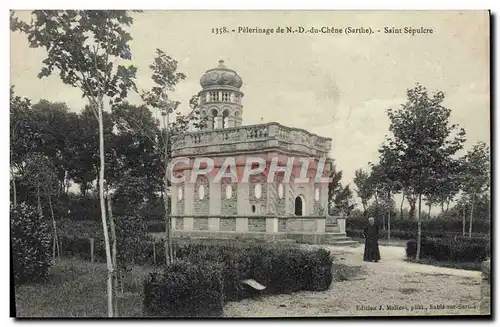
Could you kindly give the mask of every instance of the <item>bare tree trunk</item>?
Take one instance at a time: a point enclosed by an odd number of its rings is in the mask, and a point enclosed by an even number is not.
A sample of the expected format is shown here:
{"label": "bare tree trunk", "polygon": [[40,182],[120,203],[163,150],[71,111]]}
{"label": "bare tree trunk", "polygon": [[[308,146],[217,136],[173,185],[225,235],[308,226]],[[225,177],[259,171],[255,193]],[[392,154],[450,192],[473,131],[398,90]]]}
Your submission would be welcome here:
{"label": "bare tree trunk", "polygon": [[462,235],[465,236],[466,222],[466,206],[464,201],[463,208],[463,215],[462,219],[463,227]]}
{"label": "bare tree trunk", "polygon": [[390,206],[388,208],[388,218],[387,222],[388,224],[387,228],[388,232],[388,239],[390,242],[391,225],[390,227],[391,217],[391,209],[392,205],[391,200],[391,192],[389,192],[388,195],[388,203],[390,203]]}
{"label": "bare tree trunk", "polygon": [[419,194],[418,199],[418,203],[417,222],[418,229],[417,232],[417,243],[416,258],[417,262],[420,258],[421,244],[421,199],[421,194]]}
{"label": "bare tree trunk", "polygon": [[431,216],[431,212],[432,204],[428,204],[428,218],[429,220]]}
{"label": "bare tree trunk", "polygon": [[53,225],[54,234],[53,235],[53,259],[55,263],[56,257],[56,249],[58,254],[60,257],[59,245],[57,233],[57,228],[52,205],[50,192],[49,191],[48,197],[51,214]]}
{"label": "bare tree trunk", "polygon": [[114,286],[114,316],[117,317],[119,316],[118,309],[118,300],[117,293],[118,289],[117,262],[117,254],[116,231],[112,211],[112,202],[111,195],[108,193],[107,197],[110,226],[112,242],[112,262],[115,269],[113,276]]}
{"label": "bare tree trunk", "polygon": [[471,238],[472,234],[473,219],[474,205],[475,197],[475,193],[472,194],[471,205],[470,217],[469,228],[469,238]]}
{"label": "bare tree trunk", "polygon": [[98,109],[99,137],[100,166],[99,173],[99,189],[100,201],[101,215],[105,245],[106,258],[108,273],[107,283],[108,301],[108,316],[113,318],[113,287],[112,283],[113,269],[108,232],[106,214],[106,205],[104,195],[104,187],[105,165],[103,120],[103,100],[101,95],[99,100]]}
{"label": "bare tree trunk", "polygon": [[416,206],[416,202],[417,200],[407,196],[407,198],[406,198],[408,202],[410,207],[408,215],[409,215],[408,218],[412,220],[415,219],[416,215],[415,216]]}
{"label": "bare tree trunk", "polygon": [[441,204],[441,214],[443,214],[445,210],[444,209],[444,201],[441,201],[440,206]]}
{"label": "bare tree trunk", "polygon": [[[171,224],[168,194],[168,165],[169,157],[168,153],[169,131],[169,120],[168,107],[166,113],[163,117],[163,122],[166,134],[164,148],[165,153],[164,160],[165,167],[164,184],[164,196],[165,218],[166,238],[165,243],[165,247],[166,263],[173,263],[172,242],[172,228]],[[166,123],[165,120],[165,115],[166,117]]]}
{"label": "bare tree trunk", "polygon": [[446,204],[446,208],[445,212],[448,213],[449,209],[450,201],[447,201]]}
{"label": "bare tree trunk", "polygon": [[400,217],[401,219],[405,218],[403,216],[403,206],[405,198],[405,193],[404,188],[402,192],[402,197],[400,205]]}

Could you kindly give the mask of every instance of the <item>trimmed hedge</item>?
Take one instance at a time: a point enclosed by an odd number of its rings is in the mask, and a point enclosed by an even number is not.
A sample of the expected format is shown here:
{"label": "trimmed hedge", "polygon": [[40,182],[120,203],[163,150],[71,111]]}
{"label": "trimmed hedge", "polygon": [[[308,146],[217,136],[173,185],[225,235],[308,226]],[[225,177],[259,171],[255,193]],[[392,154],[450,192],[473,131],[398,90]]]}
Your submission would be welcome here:
{"label": "trimmed hedge", "polygon": [[222,270],[220,264],[216,263],[206,262],[202,264],[185,261],[178,261],[171,265],[167,265],[162,272],[153,272],[146,279],[143,284],[143,289],[144,295],[143,306],[145,316],[162,317],[201,317],[220,316],[223,311],[224,300]]}
{"label": "trimmed hedge", "polygon": [[[462,219],[450,219],[438,218],[436,219],[425,219],[421,221],[421,225],[422,231],[435,232],[445,231],[462,234],[463,224]],[[391,230],[396,230],[412,232],[417,230],[417,220],[392,218],[391,221]],[[367,225],[367,217],[357,217],[351,216],[346,219],[346,229],[351,230],[361,230]],[[477,233],[488,234],[490,231],[490,226],[489,221],[475,219],[473,222],[473,231]],[[380,228],[382,231],[382,219],[380,218],[376,218],[376,223],[380,224]],[[467,221],[467,227],[469,224],[468,219]],[[385,221],[387,225],[387,219]]]}
{"label": "trimmed hedge", "polygon": [[[458,233],[454,232],[436,231],[430,231],[422,230],[422,238],[425,237],[443,238],[452,237],[462,237],[462,232]],[[417,235],[417,230],[413,231],[397,230],[391,230],[391,238],[396,238],[404,240],[416,239]],[[347,228],[346,233],[348,237],[362,238],[363,230],[359,229],[352,230]],[[388,235],[388,230],[379,230],[379,237],[387,239]],[[472,233],[473,237],[477,237],[481,238],[485,235],[481,233]]]}
{"label": "trimmed hedge", "polygon": [[[421,238],[421,248],[420,257],[433,259],[438,261],[459,262],[482,262],[489,256],[490,250],[490,240],[485,238],[452,237],[454,238]],[[416,257],[417,241],[413,239],[407,242],[406,251],[407,258],[413,259]]]}
{"label": "trimmed hedge", "polygon": [[[244,245],[240,246],[195,244],[187,244],[177,247],[177,258],[184,261],[174,264],[189,266],[185,273],[180,273],[167,266],[162,274],[154,273],[144,281],[144,311],[146,315],[183,316],[188,312],[190,316],[207,316],[206,308],[208,300],[212,303],[222,303],[254,296],[259,293],[241,282],[245,279],[253,279],[267,287],[261,294],[276,294],[289,293],[302,290],[319,291],[328,289],[333,279],[332,272],[333,259],[328,251],[321,249],[307,250],[292,246],[274,245]],[[213,271],[210,276],[217,275],[219,268],[222,278],[222,293],[219,300],[214,300],[215,294],[219,293],[218,289],[212,279],[201,287],[198,281],[199,274],[198,270]],[[188,300],[184,301],[173,295],[168,296],[165,294],[183,294],[189,299],[196,297],[198,301]],[[175,311],[176,305],[175,301],[183,301],[183,307]],[[218,306],[211,309],[213,314],[219,314]],[[165,290],[167,284],[170,289]],[[190,288],[197,288],[196,292]],[[180,279],[183,282],[174,282]],[[163,281],[164,285],[158,287]]]}

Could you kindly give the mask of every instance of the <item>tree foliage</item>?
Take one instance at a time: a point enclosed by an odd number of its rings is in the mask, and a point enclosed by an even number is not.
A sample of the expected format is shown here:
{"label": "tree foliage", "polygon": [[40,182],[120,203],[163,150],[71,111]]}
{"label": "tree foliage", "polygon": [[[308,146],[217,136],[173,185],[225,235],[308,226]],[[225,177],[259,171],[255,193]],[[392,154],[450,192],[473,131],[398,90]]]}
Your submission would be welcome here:
{"label": "tree foliage", "polygon": [[[451,167],[455,163],[453,156],[462,148],[465,141],[465,131],[454,124],[448,123],[451,111],[443,106],[444,94],[439,91],[430,96],[425,87],[417,83],[414,88],[407,90],[407,102],[398,109],[391,109],[387,111],[390,121],[389,131],[393,134],[384,143],[379,150],[381,158],[380,166],[388,180],[400,183],[400,187],[405,189],[412,210],[414,211],[417,200],[419,205],[418,212],[419,222],[421,211],[421,197],[430,194],[436,193],[441,183],[446,183]],[[418,242],[417,259],[420,247],[420,238]]]}

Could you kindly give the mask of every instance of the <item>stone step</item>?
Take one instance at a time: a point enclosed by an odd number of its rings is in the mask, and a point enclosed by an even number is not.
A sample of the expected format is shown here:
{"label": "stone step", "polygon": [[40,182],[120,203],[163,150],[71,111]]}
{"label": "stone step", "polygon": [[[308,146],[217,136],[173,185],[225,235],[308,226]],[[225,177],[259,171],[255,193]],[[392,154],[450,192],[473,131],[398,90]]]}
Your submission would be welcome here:
{"label": "stone step", "polygon": [[356,241],[352,240],[328,240],[327,239],[326,244],[330,245],[341,246],[348,246],[355,247],[360,245],[360,243]]}
{"label": "stone step", "polygon": [[359,242],[355,241],[350,238],[346,236],[346,233],[336,232],[327,232],[326,234],[325,243],[330,245],[345,246],[355,246],[359,245]]}
{"label": "stone step", "polygon": [[326,226],[325,228],[325,232],[340,232],[340,227],[338,226]]}
{"label": "stone step", "polygon": [[327,232],[326,235],[327,239],[329,237],[346,237],[346,233],[338,232]]}
{"label": "stone step", "polygon": [[328,237],[327,235],[326,239],[327,243],[329,241],[348,241],[352,240],[351,238],[344,236]]}

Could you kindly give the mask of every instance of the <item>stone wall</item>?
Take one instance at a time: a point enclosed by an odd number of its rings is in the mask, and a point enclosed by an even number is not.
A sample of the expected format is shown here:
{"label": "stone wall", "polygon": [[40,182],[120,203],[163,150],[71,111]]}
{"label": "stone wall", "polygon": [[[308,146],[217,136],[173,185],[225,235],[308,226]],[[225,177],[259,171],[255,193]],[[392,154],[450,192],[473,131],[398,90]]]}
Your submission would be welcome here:
{"label": "stone wall", "polygon": [[291,219],[287,219],[287,231],[290,232],[316,232],[317,228],[317,220],[315,219],[301,218],[295,218]]}
{"label": "stone wall", "polygon": [[208,218],[196,218],[195,217],[193,226],[194,230],[208,230]]}
{"label": "stone wall", "polygon": [[184,218],[178,217],[176,218],[175,219],[175,229],[178,230],[183,230],[184,228]]}
{"label": "stone wall", "polygon": [[279,218],[278,221],[278,232],[286,232],[287,230],[287,219],[285,218]]}
{"label": "stone wall", "polygon": [[249,195],[249,202],[251,210],[251,214],[258,215],[262,215],[267,214],[268,210],[266,204],[267,206],[268,187],[267,178],[262,174],[260,175],[252,176],[249,181],[250,186]]}
{"label": "stone wall", "polygon": [[248,221],[248,231],[251,232],[266,232],[266,219],[264,218],[249,218]]}
{"label": "stone wall", "polygon": [[220,231],[236,231],[236,218],[220,218]]}

